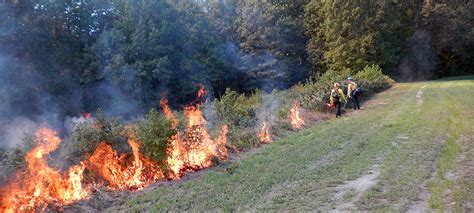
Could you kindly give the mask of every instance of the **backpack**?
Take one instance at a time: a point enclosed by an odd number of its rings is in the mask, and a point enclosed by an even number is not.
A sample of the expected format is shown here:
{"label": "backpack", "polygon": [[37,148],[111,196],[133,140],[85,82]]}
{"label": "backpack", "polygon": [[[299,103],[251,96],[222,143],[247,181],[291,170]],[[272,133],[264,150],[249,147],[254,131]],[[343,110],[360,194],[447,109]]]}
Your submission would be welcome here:
{"label": "backpack", "polygon": [[332,97],[334,102],[339,102],[340,98],[340,96],[339,91],[333,91],[332,93],[331,91],[331,95]]}
{"label": "backpack", "polygon": [[363,90],[362,89],[361,87],[354,82],[353,83],[353,84],[356,88],[357,89],[353,90],[351,95],[356,96],[357,96],[361,95]]}
{"label": "backpack", "polygon": [[353,92],[355,96],[358,96],[362,94],[363,90],[359,85],[354,91],[355,92]]}

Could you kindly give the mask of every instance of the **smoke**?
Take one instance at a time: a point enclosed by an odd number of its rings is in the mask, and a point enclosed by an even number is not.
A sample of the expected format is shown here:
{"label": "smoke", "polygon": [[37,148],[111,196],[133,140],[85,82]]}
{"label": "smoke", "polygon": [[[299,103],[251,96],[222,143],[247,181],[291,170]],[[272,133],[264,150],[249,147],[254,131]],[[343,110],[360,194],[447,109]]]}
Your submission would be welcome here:
{"label": "smoke", "polygon": [[4,55],[0,55],[0,135],[0,148],[12,148],[19,145],[24,134],[28,133],[32,134],[37,126],[47,121],[53,125],[57,124],[59,116],[58,111],[58,107],[53,98],[45,90],[44,84],[45,78],[21,60],[12,58]]}
{"label": "smoke", "polygon": [[207,98],[203,105],[203,112],[207,122],[207,125],[209,129],[213,129],[215,126],[216,113],[215,110],[215,102],[212,100],[208,98]]}
{"label": "smoke", "polygon": [[[258,123],[259,125],[265,122],[270,125],[270,126],[274,124],[276,120],[276,114],[280,105],[281,101],[280,100],[280,96],[278,95],[276,90],[275,90],[271,93],[262,93],[261,98],[261,104],[259,109],[257,112]],[[260,126],[255,127],[260,129]]]}
{"label": "smoke", "polygon": [[29,134],[33,135],[38,125],[37,123],[29,119],[22,117],[16,117],[9,121],[9,123],[5,125],[2,125],[2,128],[0,128],[0,141],[2,141],[2,148],[12,148],[19,147],[22,143],[22,138],[25,134]]}
{"label": "smoke", "polygon": [[135,74],[131,67],[125,66],[119,70],[121,70],[120,76],[115,80],[111,74],[112,70],[108,69],[104,70],[105,79],[99,82],[90,88],[91,101],[89,103],[92,110],[101,108],[107,118],[119,115],[129,118],[140,113],[138,101],[137,99],[139,95],[138,90],[134,88],[133,83]]}
{"label": "smoke", "polygon": [[[94,113],[99,108],[103,110],[106,117],[122,115],[128,118],[140,113],[136,89],[133,84],[135,76],[134,70],[130,67],[126,66],[116,69],[110,69],[104,68],[100,70],[101,80],[90,86],[79,85],[74,82],[70,73],[59,73],[47,70],[47,63],[41,65],[41,70],[27,59],[15,58],[4,53],[4,48],[0,47],[0,144],[0,148],[13,148],[21,144],[21,139],[26,133],[33,134],[35,128],[42,125],[51,127],[64,134],[71,133],[74,129],[71,125],[72,121],[76,122],[79,115],[86,112]],[[51,70],[58,70],[52,66]]]}
{"label": "smoke", "polygon": [[[298,80],[302,79],[302,77],[306,75],[307,67],[304,67],[295,63],[288,58],[279,59],[268,50],[264,50],[257,53],[246,53],[233,43],[227,43],[223,46],[226,59],[236,68],[245,79],[245,90],[250,91],[259,88],[268,93],[275,89],[283,89],[287,88]],[[298,69],[300,73],[292,72]]]}
{"label": "smoke", "polygon": [[432,77],[437,65],[437,58],[436,53],[431,43],[429,35],[421,30],[417,30],[409,41],[408,44],[408,48],[402,58],[398,67],[399,74],[402,81],[409,81],[424,80],[429,79]]}

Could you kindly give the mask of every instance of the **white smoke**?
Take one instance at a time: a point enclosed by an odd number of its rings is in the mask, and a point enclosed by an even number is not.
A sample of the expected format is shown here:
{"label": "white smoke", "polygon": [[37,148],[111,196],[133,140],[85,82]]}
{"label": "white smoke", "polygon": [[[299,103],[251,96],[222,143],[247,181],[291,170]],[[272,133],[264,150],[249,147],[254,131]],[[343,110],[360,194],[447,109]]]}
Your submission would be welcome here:
{"label": "white smoke", "polygon": [[13,119],[7,124],[2,124],[2,128],[0,128],[0,139],[1,143],[0,147],[9,148],[14,148],[22,145],[22,138],[27,134],[34,134],[35,130],[39,125],[35,122],[31,120],[24,117],[17,117]]}
{"label": "white smoke", "polygon": [[272,93],[266,94],[262,93],[261,98],[261,102],[259,110],[257,112],[258,123],[256,127],[259,130],[263,122],[265,122],[270,126],[274,124],[276,120],[276,114],[281,103],[281,102],[276,90],[275,89]]}

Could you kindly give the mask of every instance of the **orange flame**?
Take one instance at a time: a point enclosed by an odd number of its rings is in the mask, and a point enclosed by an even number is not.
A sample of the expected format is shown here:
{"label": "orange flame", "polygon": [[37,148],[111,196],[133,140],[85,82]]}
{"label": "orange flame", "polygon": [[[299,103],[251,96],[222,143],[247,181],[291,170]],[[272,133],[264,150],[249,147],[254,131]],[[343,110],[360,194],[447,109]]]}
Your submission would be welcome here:
{"label": "orange flame", "polygon": [[176,119],[173,113],[168,105],[168,100],[166,99],[161,99],[160,101],[160,105],[162,108],[165,115],[167,119],[171,121],[172,123],[173,128],[175,128],[177,127],[179,123],[178,119]]}
{"label": "orange flame", "polygon": [[86,112],[85,112],[81,115],[86,119],[91,119],[92,117],[92,113]]}
{"label": "orange flame", "polygon": [[110,145],[104,142],[99,145],[87,161],[90,164],[88,168],[94,172],[101,179],[107,182],[110,188],[119,189],[141,189],[151,182],[164,178],[164,175],[157,163],[147,159],[140,155],[139,150],[139,144],[133,133],[129,133],[128,143],[132,150],[133,160],[130,165],[125,164],[127,155],[123,154],[119,156],[116,151],[114,151]]}
{"label": "orange flame", "polygon": [[[119,154],[105,141],[99,144],[91,156],[84,161],[75,166],[71,167],[65,175],[61,175],[58,171],[49,167],[45,159],[48,154],[57,149],[61,141],[56,132],[45,128],[38,129],[36,133],[36,140],[37,146],[26,155],[28,167],[18,172],[15,179],[0,190],[0,212],[28,211],[45,210],[48,204],[53,203],[60,205],[69,204],[77,200],[88,198],[92,184],[100,186],[105,185],[112,189],[141,189],[153,182],[166,177],[172,179],[180,179],[186,171],[192,171],[212,166],[214,158],[225,160],[228,156],[228,151],[226,147],[227,126],[223,126],[220,135],[217,139],[212,139],[207,128],[207,123],[199,107],[199,103],[185,108],[186,128],[183,138],[179,132],[170,138],[166,162],[169,172],[165,175],[159,163],[148,159],[139,153],[140,144],[133,131],[128,130],[128,142],[133,154]],[[172,122],[173,128],[177,129],[179,122],[168,107],[167,100],[163,99],[160,103],[167,118]],[[87,169],[91,173],[91,183],[83,184],[83,173]],[[206,92],[202,84],[197,97],[202,97]]]}
{"label": "orange flame", "polygon": [[168,167],[170,175],[169,173],[170,178],[175,180],[181,178],[182,175],[184,175],[186,150],[184,146],[183,142],[178,132],[176,135],[172,136],[170,140],[170,144],[167,151],[168,156],[167,161],[167,162]]}
{"label": "orange flame", "polygon": [[[170,139],[170,145],[168,149],[169,156],[167,161],[169,169],[171,172],[171,179],[177,179],[187,170],[195,170],[205,168],[213,165],[212,159],[217,158],[221,160],[227,159],[228,153],[226,146],[227,126],[223,126],[219,138],[213,140],[211,137],[207,128],[207,122],[204,118],[202,112],[199,108],[199,104],[198,104],[185,107],[184,112],[186,123],[185,138],[183,140],[179,133]],[[167,100],[163,99],[160,103],[168,119],[174,123],[177,121],[169,108],[167,104]],[[198,99],[206,94],[206,90],[202,84],[197,94]],[[178,125],[174,125],[175,129]]]}
{"label": "orange flame", "polygon": [[266,122],[264,121],[261,129],[259,133],[257,134],[260,139],[260,142],[264,143],[268,143],[272,142],[272,137],[270,133],[269,134],[269,129]]}
{"label": "orange flame", "polygon": [[88,195],[88,191],[82,187],[83,172],[85,167],[83,163],[70,168],[66,175],[61,175],[59,171],[49,167],[45,159],[46,155],[57,149],[61,141],[56,132],[46,128],[41,128],[36,131],[36,139],[35,141],[37,146],[27,153],[25,157],[27,164],[27,168],[18,172],[14,180],[0,190],[2,195],[1,201],[1,206],[0,210],[5,212],[24,211],[34,211],[38,208],[45,208],[50,203],[54,202],[60,205],[69,204],[76,200],[85,199]]}
{"label": "orange flame", "polygon": [[290,110],[290,122],[293,128],[295,129],[299,129],[305,124],[303,118],[300,117],[300,105],[299,101],[294,101],[292,108]]}
{"label": "orange flame", "polygon": [[200,84],[200,88],[197,93],[197,99],[199,99],[203,97],[207,94],[207,90],[206,92],[205,87],[203,84]]}

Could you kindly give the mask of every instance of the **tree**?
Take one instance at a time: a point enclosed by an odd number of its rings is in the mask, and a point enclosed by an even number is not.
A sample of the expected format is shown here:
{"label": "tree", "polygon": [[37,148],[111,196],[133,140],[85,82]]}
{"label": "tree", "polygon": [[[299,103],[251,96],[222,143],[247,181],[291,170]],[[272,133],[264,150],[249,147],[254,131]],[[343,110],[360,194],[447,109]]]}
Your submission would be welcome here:
{"label": "tree", "polygon": [[474,16],[474,1],[460,2],[447,2],[441,1],[437,2],[431,1],[427,1],[422,10],[422,29],[429,34],[439,62],[436,74],[440,77],[446,76],[463,74],[470,71],[472,74],[472,67],[474,64],[474,24],[472,20]]}
{"label": "tree", "polygon": [[402,21],[407,19],[406,13],[413,13],[410,11],[403,11],[407,5],[397,1],[347,1],[331,0],[317,1],[313,0],[306,7],[305,22],[306,34],[309,38],[309,42],[307,50],[310,57],[309,61],[313,64],[313,66],[323,72],[327,69],[336,70],[342,70],[347,68],[358,71],[370,64],[378,64],[384,68],[394,68],[399,59],[402,44],[406,38],[402,26]]}

